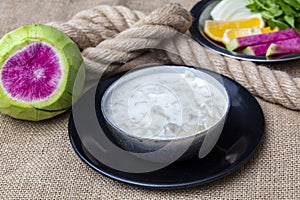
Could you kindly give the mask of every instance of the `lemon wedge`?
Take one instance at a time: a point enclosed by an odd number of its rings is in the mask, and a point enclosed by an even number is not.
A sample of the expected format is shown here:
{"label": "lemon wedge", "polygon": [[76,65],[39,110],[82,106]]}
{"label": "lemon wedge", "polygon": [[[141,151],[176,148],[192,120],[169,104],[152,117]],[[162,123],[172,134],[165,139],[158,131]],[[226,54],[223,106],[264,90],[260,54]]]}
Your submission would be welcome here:
{"label": "lemon wedge", "polygon": [[262,28],[266,25],[265,24],[261,16],[255,16],[257,17],[252,17],[252,18],[235,20],[221,21],[210,20],[206,20],[204,26],[204,31],[208,37],[209,36],[212,39],[216,41],[223,42],[223,37],[226,30],[229,29],[249,28],[256,27]]}
{"label": "lemon wedge", "polygon": [[236,38],[241,37],[253,35],[267,33],[278,31],[278,28],[271,29],[270,27],[260,28],[256,26],[254,27],[249,28],[245,28],[229,29],[225,30],[224,34],[222,38],[222,41],[225,45],[232,40]]}

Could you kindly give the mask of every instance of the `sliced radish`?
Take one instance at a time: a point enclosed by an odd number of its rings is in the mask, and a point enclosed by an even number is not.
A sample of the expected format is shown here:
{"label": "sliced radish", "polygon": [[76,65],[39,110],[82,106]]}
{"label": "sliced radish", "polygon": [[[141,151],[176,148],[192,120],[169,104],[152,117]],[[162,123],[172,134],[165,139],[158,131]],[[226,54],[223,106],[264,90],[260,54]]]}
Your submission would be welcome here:
{"label": "sliced radish", "polygon": [[0,111],[15,118],[34,121],[44,120],[52,117],[64,112],[70,108],[72,104],[72,93],[75,79],[78,71],[83,61],[79,49],[76,44],[63,33],[51,27],[43,25],[38,24],[21,27],[5,35],[0,41]]}

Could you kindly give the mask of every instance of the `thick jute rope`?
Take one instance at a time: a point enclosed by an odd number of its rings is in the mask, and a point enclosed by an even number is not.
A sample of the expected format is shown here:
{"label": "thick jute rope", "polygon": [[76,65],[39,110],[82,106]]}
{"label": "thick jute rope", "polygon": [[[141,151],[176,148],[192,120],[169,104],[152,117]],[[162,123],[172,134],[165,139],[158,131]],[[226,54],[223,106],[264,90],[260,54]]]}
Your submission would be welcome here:
{"label": "thick jute rope", "polygon": [[153,48],[157,48],[162,42],[171,38],[180,32],[185,33],[190,27],[192,19],[189,13],[178,4],[170,4],[170,5],[160,8],[152,12],[150,15],[139,21],[133,26],[117,35],[113,38],[105,40],[95,47],[91,47],[86,49],[82,52],[88,69],[94,72],[101,72],[110,73],[122,64],[123,64],[141,55],[143,52]]}
{"label": "thick jute rope", "polygon": [[276,103],[291,109],[300,110],[300,78],[295,78],[283,71],[273,70],[261,65],[257,65],[248,61],[241,61],[231,58],[222,56],[216,53],[202,47],[188,36],[179,34],[187,31],[191,24],[192,19],[188,11],[177,4],[169,4],[154,11],[149,16],[144,17],[142,13],[136,11],[132,11],[127,8],[119,6],[115,7],[111,6],[100,6],[93,9],[80,12],[69,21],[65,23],[51,23],[49,24],[64,32],[72,38],[79,46],[83,50],[82,54],[85,60],[87,70],[96,74],[110,73],[115,70],[119,71],[123,64],[131,60],[136,58],[146,51],[153,48],[165,49],[168,57],[173,63],[191,65],[212,70],[229,77],[235,80],[244,86],[252,93],[270,102]]}
{"label": "thick jute rope", "polygon": [[91,9],[81,11],[76,14],[73,18],[68,21],[63,23],[57,22],[51,22],[47,24],[63,32],[71,38],[82,50],[89,47],[93,47],[97,46],[100,42],[106,39],[111,38],[123,31],[134,25],[138,21],[146,16],[141,12],[137,11],[133,11],[123,6],[115,6],[101,5],[95,7]]}

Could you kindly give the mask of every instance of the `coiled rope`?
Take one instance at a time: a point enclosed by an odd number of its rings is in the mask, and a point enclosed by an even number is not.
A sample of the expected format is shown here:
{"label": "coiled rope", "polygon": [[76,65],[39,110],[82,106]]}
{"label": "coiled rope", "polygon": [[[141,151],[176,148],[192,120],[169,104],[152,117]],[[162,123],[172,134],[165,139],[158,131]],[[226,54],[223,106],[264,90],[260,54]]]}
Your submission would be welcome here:
{"label": "coiled rope", "polygon": [[188,36],[187,34],[183,35],[178,33],[185,33],[189,28],[191,24],[192,18],[188,11],[178,4],[167,4],[167,5],[154,11],[146,17],[140,12],[131,10],[122,6],[111,6],[105,5],[82,11],[77,14],[70,20],[64,23],[55,23],[53,22],[48,24],[62,31],[75,41],[82,50],[82,54],[85,61],[86,69],[90,72],[98,74],[109,73],[120,70],[125,63],[138,57],[144,52],[150,49],[164,49],[170,61],[176,64],[184,64],[207,69],[218,72],[235,80],[245,87],[253,94],[267,101],[278,104],[290,109],[296,110],[300,110],[300,78],[291,76],[285,72],[268,68],[248,61],[242,61],[227,57],[222,56],[201,46]]}

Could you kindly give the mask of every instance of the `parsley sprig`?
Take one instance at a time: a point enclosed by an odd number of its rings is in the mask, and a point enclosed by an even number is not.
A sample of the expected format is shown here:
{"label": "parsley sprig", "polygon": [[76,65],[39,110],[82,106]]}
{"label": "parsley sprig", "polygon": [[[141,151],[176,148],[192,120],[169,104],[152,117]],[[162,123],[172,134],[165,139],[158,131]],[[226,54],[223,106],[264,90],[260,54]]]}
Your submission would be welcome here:
{"label": "parsley sprig", "polygon": [[261,13],[263,18],[265,19],[267,24],[272,28],[278,27],[278,28],[282,30],[290,28],[295,28],[299,34],[300,32],[300,0],[248,0],[248,3],[247,8],[249,8],[252,12],[256,12]]}

